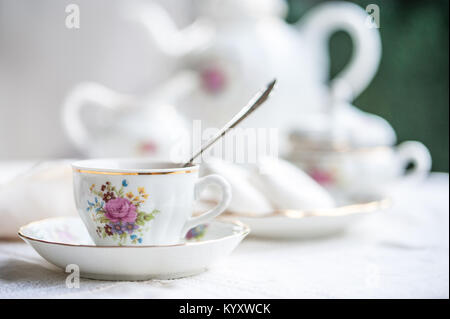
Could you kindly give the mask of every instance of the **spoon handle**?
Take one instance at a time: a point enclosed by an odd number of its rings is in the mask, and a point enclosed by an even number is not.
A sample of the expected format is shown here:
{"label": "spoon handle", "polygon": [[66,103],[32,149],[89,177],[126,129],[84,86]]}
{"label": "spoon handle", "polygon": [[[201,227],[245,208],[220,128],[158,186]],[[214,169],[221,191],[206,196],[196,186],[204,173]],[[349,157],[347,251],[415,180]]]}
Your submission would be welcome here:
{"label": "spoon handle", "polygon": [[193,161],[218,140],[224,136],[228,131],[236,126],[267,100],[276,83],[276,79],[272,80],[266,87],[266,88],[260,91],[248,102],[246,106],[242,109],[215,135],[209,140],[206,144],[202,145],[201,149],[191,157],[189,161],[182,166],[186,167],[192,164]]}

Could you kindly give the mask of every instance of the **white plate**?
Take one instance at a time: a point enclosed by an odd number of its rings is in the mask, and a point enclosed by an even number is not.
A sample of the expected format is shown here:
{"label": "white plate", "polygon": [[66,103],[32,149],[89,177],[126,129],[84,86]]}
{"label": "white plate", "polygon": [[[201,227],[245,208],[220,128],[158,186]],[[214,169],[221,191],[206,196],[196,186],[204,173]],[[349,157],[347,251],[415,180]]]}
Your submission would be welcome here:
{"label": "white plate", "polygon": [[368,202],[348,205],[326,210],[318,211],[282,210],[265,215],[250,213],[246,214],[229,212],[224,215],[228,218],[238,219],[249,226],[252,231],[251,236],[275,238],[312,238],[332,235],[343,231],[365,218],[369,215],[382,210],[390,206],[390,200],[385,199]]}
{"label": "white plate", "polygon": [[31,223],[20,228],[19,236],[36,250],[44,259],[60,268],[65,269],[68,264],[75,264],[79,266],[81,277],[106,280],[145,280],[154,278],[163,279],[171,279],[183,277],[199,273],[206,270],[212,264],[231,253],[235,248],[249,232],[249,228],[239,222],[215,221],[195,228],[194,236],[183,243],[174,245],[146,246],[94,246],[81,220],[77,217],[65,217],[61,218],[53,218]]}

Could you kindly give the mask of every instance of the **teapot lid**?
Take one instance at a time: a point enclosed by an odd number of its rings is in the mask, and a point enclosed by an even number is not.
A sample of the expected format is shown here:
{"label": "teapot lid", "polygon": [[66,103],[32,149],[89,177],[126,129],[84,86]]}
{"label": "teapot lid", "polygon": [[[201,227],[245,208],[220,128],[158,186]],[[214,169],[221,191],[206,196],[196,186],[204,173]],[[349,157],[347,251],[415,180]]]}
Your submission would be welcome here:
{"label": "teapot lid", "polygon": [[390,124],[384,119],[379,116],[362,111],[348,103],[341,103],[332,109],[332,111],[313,118],[303,127],[297,127],[289,132],[289,142],[294,149],[333,150],[352,149],[357,148],[381,146],[391,146],[395,144],[397,139],[395,132]]}

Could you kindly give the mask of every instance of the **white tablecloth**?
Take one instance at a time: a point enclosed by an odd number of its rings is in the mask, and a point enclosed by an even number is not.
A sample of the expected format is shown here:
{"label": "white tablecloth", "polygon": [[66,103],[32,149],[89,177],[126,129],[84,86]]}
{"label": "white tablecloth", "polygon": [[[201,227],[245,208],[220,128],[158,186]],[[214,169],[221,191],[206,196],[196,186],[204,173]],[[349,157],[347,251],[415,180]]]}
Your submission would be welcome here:
{"label": "white tablecloth", "polygon": [[342,235],[315,240],[299,240],[287,241],[247,238],[230,257],[206,272],[197,276],[175,280],[155,280],[143,282],[111,282],[82,279],[79,288],[66,288],[65,282],[66,274],[45,261],[27,245],[21,242],[0,242],[0,298],[102,298],[106,297],[123,298],[423,298],[449,298],[449,175],[434,173],[424,184],[412,189],[400,188],[393,196],[394,206],[386,211],[372,216]]}

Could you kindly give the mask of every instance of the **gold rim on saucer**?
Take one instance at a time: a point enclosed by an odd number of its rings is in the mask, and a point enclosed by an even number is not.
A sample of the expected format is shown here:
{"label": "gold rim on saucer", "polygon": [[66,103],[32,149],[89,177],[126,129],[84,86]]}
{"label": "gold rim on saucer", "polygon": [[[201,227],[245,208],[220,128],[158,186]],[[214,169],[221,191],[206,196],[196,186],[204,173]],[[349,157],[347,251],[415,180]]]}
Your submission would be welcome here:
{"label": "gold rim on saucer", "polygon": [[45,240],[31,237],[24,234],[23,230],[27,227],[52,220],[71,218],[72,217],[54,217],[52,218],[48,218],[32,222],[29,223],[20,227],[17,235],[23,239],[25,239],[32,241],[55,245],[75,247],[98,248],[158,248],[158,247],[162,248],[182,246],[200,245],[235,237],[243,237],[247,236],[250,232],[250,228],[245,224],[239,221],[235,220],[223,220],[218,222],[231,224],[243,228],[239,232],[220,238],[207,240],[164,245],[149,245],[133,246],[129,245],[117,246],[95,245],[95,244],[90,245],[82,244],[73,244],[50,241]]}
{"label": "gold rim on saucer", "polygon": [[293,218],[320,217],[331,217],[344,216],[361,213],[368,213],[386,209],[390,207],[392,203],[391,199],[387,198],[354,204],[346,205],[334,208],[314,210],[300,210],[290,209],[276,210],[267,214],[250,212],[246,213],[240,213],[228,211],[223,214],[224,217],[243,218],[258,218],[281,217]]}

